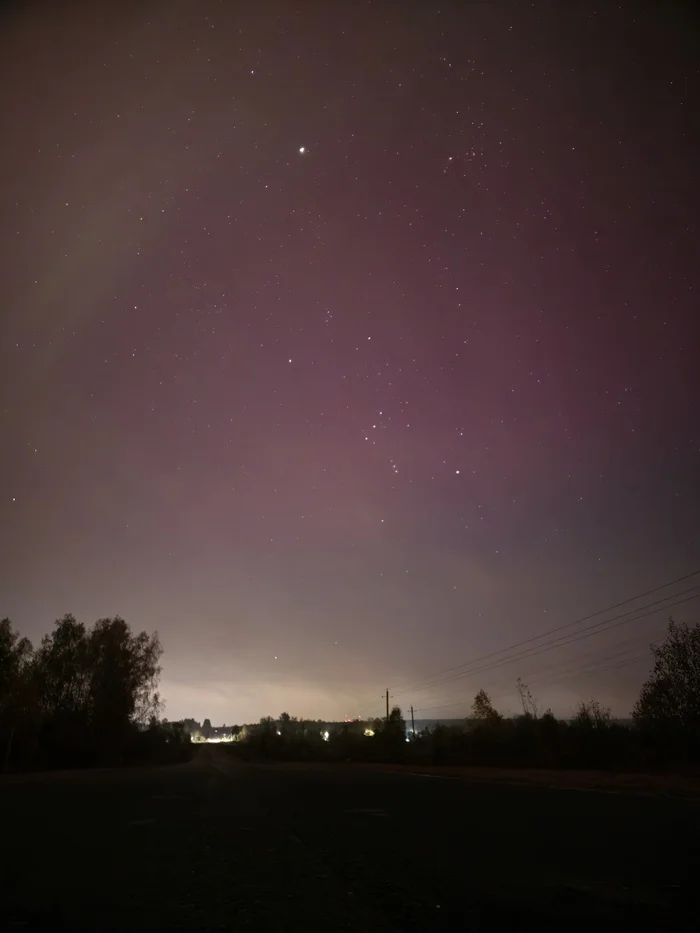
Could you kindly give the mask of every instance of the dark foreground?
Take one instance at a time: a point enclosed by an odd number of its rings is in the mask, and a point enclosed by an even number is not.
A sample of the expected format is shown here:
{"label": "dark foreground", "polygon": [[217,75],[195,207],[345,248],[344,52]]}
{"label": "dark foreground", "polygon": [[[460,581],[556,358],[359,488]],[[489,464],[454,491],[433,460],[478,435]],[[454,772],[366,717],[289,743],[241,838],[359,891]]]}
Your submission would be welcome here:
{"label": "dark foreground", "polygon": [[524,786],[381,772],[361,768],[240,764],[223,749],[207,746],[186,766],[0,779],[0,930],[158,931],[162,930],[359,931],[490,930],[524,925],[525,929],[693,930],[699,901],[692,889],[699,875],[700,800]]}

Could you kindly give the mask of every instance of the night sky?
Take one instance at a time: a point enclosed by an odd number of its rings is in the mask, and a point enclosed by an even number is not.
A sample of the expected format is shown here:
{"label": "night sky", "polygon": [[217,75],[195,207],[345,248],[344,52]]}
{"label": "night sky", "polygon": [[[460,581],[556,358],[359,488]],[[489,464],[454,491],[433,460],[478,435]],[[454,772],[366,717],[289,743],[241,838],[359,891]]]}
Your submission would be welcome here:
{"label": "night sky", "polygon": [[[165,715],[234,723],[282,712],[316,718],[380,714],[385,686],[429,717],[465,715],[475,691],[485,686],[503,712],[516,709],[515,677],[528,679],[541,703],[563,716],[592,694],[627,715],[649,664],[646,646],[664,630],[669,608],[560,648],[436,685],[431,675],[518,643],[700,568],[700,295],[697,23],[683,5],[492,2],[170,2],[21,4],[3,20],[0,43],[2,330],[0,612],[35,641],[66,611],[86,622],[119,613],[136,629],[159,630],[163,645]],[[672,611],[678,621],[697,621],[700,603],[691,599]],[[697,576],[636,605],[696,587]]]}

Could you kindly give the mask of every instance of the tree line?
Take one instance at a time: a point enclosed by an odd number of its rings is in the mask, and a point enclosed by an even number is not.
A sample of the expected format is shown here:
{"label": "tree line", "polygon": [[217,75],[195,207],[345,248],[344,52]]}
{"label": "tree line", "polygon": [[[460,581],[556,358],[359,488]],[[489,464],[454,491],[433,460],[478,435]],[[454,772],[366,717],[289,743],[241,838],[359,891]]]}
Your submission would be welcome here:
{"label": "tree line", "polygon": [[160,699],[157,689],[162,648],[157,634],[133,633],[122,617],[102,618],[89,627],[66,614],[36,648],[16,631],[8,618],[0,620],[0,767],[4,770],[27,768],[79,767],[172,757],[174,750],[183,750],[190,742],[183,728],[159,721]]}
{"label": "tree line", "polygon": [[[596,700],[581,703],[575,717],[567,722],[540,708],[525,683],[516,683],[524,713],[509,719],[496,710],[484,689],[475,695],[470,713],[461,726],[438,725],[417,735],[408,734],[401,710],[395,706],[387,719],[331,724],[302,720],[284,713],[277,719],[265,716],[257,725],[226,730],[237,740],[229,747],[234,754],[290,759],[424,762],[536,767],[648,769],[700,766],[700,627],[670,621],[665,640],[652,647],[654,667],[634,707],[631,726],[617,722]],[[160,760],[178,760],[191,754],[190,735],[205,741],[216,733],[209,721],[172,723],[159,719],[161,704],[158,688],[162,648],[157,634],[135,633],[121,617],[100,619],[89,627],[66,614],[36,648],[13,628],[8,619],[0,620],[0,769],[86,766]]]}
{"label": "tree line", "polygon": [[234,755],[310,760],[390,761],[417,764],[462,764],[518,767],[639,770],[684,768],[700,765],[700,627],[669,621],[665,641],[652,647],[654,666],[633,709],[630,725],[616,721],[609,710],[595,700],[581,703],[572,720],[557,719],[549,709],[542,712],[527,685],[518,679],[517,688],[522,704],[522,715],[507,719],[494,706],[485,690],[476,692],[470,714],[461,725],[437,725],[416,735],[408,734],[401,710],[396,706],[386,720],[356,721],[319,729],[318,724],[282,714],[277,720],[267,717],[243,730],[242,740],[230,747]]}

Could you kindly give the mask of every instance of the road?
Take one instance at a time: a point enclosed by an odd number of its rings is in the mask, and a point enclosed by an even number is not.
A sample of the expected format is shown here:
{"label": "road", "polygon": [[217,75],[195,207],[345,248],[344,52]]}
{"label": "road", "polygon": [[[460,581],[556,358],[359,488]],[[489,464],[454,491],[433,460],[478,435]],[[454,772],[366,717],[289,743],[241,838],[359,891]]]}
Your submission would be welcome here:
{"label": "road", "polygon": [[4,778],[0,782],[0,930],[156,931],[160,930],[361,931],[488,930],[516,923],[554,929],[641,930],[687,930],[700,903],[691,886],[699,874],[700,800],[525,786],[375,770],[359,766],[251,765],[236,761],[224,748],[203,747],[192,762],[179,766]]}

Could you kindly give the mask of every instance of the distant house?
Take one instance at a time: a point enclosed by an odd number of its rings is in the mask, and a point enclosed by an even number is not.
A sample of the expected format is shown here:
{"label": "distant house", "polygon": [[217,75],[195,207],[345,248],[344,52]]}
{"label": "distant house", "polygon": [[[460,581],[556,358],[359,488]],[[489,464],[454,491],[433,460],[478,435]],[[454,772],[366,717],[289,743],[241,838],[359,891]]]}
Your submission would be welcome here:
{"label": "distant house", "polygon": [[242,732],[241,727],[237,726],[227,726],[225,725],[217,727],[212,727],[206,741],[212,743],[230,742],[238,740],[241,736]]}

